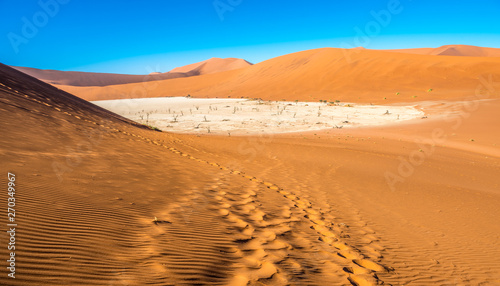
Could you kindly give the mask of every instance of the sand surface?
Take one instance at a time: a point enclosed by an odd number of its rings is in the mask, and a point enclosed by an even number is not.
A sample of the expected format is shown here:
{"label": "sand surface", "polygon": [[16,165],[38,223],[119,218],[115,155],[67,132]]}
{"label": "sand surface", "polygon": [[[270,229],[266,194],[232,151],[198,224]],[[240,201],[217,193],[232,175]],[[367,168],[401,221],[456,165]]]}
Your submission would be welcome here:
{"label": "sand surface", "polygon": [[[230,58],[223,59],[219,58],[212,58],[205,61],[176,68],[168,72],[160,72],[152,70],[147,74],[141,75],[102,73],[49,70],[44,70],[26,67],[12,67],[33,77],[51,84],[75,86],[101,86],[116,85],[132,83],[142,83],[154,81],[203,75],[247,67],[252,64],[242,59]],[[152,69],[153,67],[147,67]]]}
{"label": "sand surface", "polygon": [[500,57],[500,49],[496,48],[491,48],[481,47],[466,45],[446,45],[436,48],[426,48],[406,49],[402,49],[384,50],[390,52],[396,52],[414,54],[430,55],[445,56],[457,56],[480,57]]}
{"label": "sand surface", "polygon": [[425,113],[411,106],[390,106],[364,105],[335,102],[325,103],[274,101],[249,100],[245,99],[207,99],[177,97],[173,98],[153,98],[98,101],[92,103],[140,123],[153,126],[165,131],[180,133],[236,135],[249,134],[263,135],[263,134],[307,131],[381,125],[398,123],[413,119],[420,119],[425,117]]}
{"label": "sand surface", "polygon": [[[0,64],[0,153],[3,173],[0,183],[6,189],[8,171],[17,176],[16,280],[8,279],[6,266],[0,272],[0,285],[371,285],[500,285],[500,176],[500,136],[497,127],[500,123],[498,94],[492,91],[488,100],[447,101],[445,96],[417,104],[430,118],[395,125],[258,136],[202,136],[156,132]],[[0,249],[0,257],[5,260],[9,252],[5,244]],[[5,243],[8,239],[4,220],[0,236]],[[0,192],[0,201],[6,204],[8,193]],[[453,111],[449,117],[436,116],[444,111]],[[1,218],[7,218],[5,204],[0,211]]]}
{"label": "sand surface", "polygon": [[[142,83],[153,81],[194,76],[203,75],[244,68],[253,65],[243,59],[231,58],[212,58],[207,60],[175,68],[168,72],[160,72],[150,71],[150,74],[138,75],[99,73],[66,71],[46,70],[24,67],[13,67],[36,78],[51,84],[66,86],[100,86],[117,85],[131,83]],[[476,57],[500,57],[500,49],[463,45],[447,45],[436,48],[398,49],[386,50],[375,50],[391,53],[398,53],[424,55],[449,56]],[[351,55],[361,53],[368,50],[360,47],[350,50],[343,50],[343,54],[344,60],[348,59],[350,64],[360,64],[357,59],[353,61]],[[78,90],[82,97],[89,96],[88,90],[84,90],[74,89]],[[342,58],[337,57],[325,58],[325,60],[337,61]],[[392,69],[395,67],[389,66],[388,69]],[[410,69],[405,72],[412,72]],[[390,58],[390,55],[384,55]]]}
{"label": "sand surface", "polygon": [[[319,102],[319,100],[364,103],[384,104],[414,102],[443,99],[454,100],[463,100],[478,93],[485,93],[490,85],[500,82],[500,57],[436,56],[393,52],[387,51],[325,48],[300,52],[274,58],[245,68],[193,77],[101,87],[89,87],[57,86],[60,88],[87,100],[98,100],[159,97],[179,97],[188,96],[206,98],[260,98],[264,100],[278,100]],[[497,93],[491,95],[499,97]]]}
{"label": "sand surface", "polygon": [[252,65],[252,64],[242,59],[234,58],[227,58],[223,59],[217,58],[212,58],[201,62],[195,63],[172,69],[170,72],[175,73],[185,73],[194,72],[198,75],[208,74],[237,69],[244,68]]}

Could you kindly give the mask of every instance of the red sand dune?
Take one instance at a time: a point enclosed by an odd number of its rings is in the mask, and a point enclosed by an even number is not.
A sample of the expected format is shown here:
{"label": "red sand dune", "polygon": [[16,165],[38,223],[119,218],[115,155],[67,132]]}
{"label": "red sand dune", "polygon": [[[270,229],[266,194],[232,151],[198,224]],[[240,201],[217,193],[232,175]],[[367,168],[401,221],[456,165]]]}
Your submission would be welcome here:
{"label": "red sand dune", "polygon": [[13,67],[16,69],[48,83],[52,84],[76,86],[103,86],[132,83],[138,83],[161,80],[194,76],[213,73],[246,67],[252,64],[241,59],[229,58],[225,59],[213,58],[208,60],[198,63],[176,68],[169,72],[163,73],[152,73],[148,75],[138,75],[118,74],[102,73],[80,72],[69,71],[43,70],[33,68],[21,67]]}
{"label": "red sand dune", "polygon": [[243,59],[233,58],[227,58],[223,59],[217,58],[211,58],[211,59],[181,67],[175,68],[169,72],[187,73],[191,72],[200,75],[208,74],[231,70],[238,69],[246,67],[253,65],[252,64]]}
{"label": "red sand dune", "polygon": [[405,49],[398,49],[386,50],[384,51],[394,52],[407,53],[412,54],[433,55],[456,56],[482,57],[500,57],[500,49],[496,48],[490,48],[473,46],[465,45],[446,45],[436,48],[427,48]]}
{"label": "red sand dune", "polygon": [[349,50],[329,48],[299,52],[278,57],[241,69],[194,77],[158,81],[153,84],[141,83],[100,87],[82,87],[60,86],[60,88],[87,100],[97,100],[127,98],[173,96],[215,97],[224,98],[228,97],[237,98],[241,97],[260,98],[267,100],[288,100],[317,101],[321,99],[330,101],[337,100],[351,102],[380,103],[411,102],[439,99],[460,99],[480,93],[485,90],[476,90],[481,81],[487,78],[494,82],[500,81],[500,58],[488,57],[466,57],[421,55],[371,50]]}
{"label": "red sand dune", "polygon": [[74,86],[103,86],[121,84],[144,82],[158,80],[191,76],[195,74],[175,73],[154,73],[147,75],[134,75],[122,74],[100,73],[50,70],[46,70],[24,67],[12,67],[18,70],[50,84],[58,84]]}

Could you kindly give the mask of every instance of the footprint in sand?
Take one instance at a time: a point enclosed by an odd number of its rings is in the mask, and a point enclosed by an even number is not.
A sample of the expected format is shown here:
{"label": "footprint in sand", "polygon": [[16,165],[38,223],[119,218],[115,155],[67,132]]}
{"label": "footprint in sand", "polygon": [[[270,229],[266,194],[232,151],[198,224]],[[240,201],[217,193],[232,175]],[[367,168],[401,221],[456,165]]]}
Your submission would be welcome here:
{"label": "footprint in sand", "polygon": [[[236,191],[230,193],[223,191],[214,194],[212,198],[218,202],[216,206],[218,214],[226,219],[232,226],[236,228],[239,234],[234,237],[240,246],[234,251],[235,255],[240,256],[243,268],[237,272],[229,285],[246,285],[252,281],[258,281],[263,278],[275,282],[286,283],[287,279],[277,265],[281,263],[288,269],[293,269],[293,273],[302,273],[304,270],[301,264],[289,258],[289,253],[292,249],[309,248],[311,243],[308,239],[295,236],[293,243],[279,238],[291,231],[289,223],[306,220],[318,235],[318,239],[330,247],[332,252],[325,252],[331,259],[324,264],[338,269],[342,263],[349,264],[341,269],[348,277],[349,282],[355,285],[374,285],[379,281],[373,272],[387,271],[385,267],[367,258],[358,250],[340,241],[342,229],[331,223],[331,219],[326,219],[324,214],[329,212],[314,208],[312,202],[305,198],[284,190],[270,182],[264,181],[236,170],[232,170],[230,174],[238,175],[254,183],[263,184],[266,188],[279,193],[292,204],[282,207],[280,218],[266,220],[267,213],[257,207],[256,199],[259,192],[258,188],[242,192]],[[376,243],[377,239],[373,234],[374,232],[367,228],[363,240],[370,245],[363,248],[370,257],[381,257],[380,253]],[[172,152],[196,161],[222,169],[230,170],[218,163],[196,158],[175,148],[162,145]],[[160,143],[141,136],[123,132],[123,134],[137,137],[149,143],[160,145]],[[302,217],[294,216],[294,212],[302,212]],[[188,200],[196,200],[195,196],[187,196]],[[333,253],[338,253],[334,257]]]}

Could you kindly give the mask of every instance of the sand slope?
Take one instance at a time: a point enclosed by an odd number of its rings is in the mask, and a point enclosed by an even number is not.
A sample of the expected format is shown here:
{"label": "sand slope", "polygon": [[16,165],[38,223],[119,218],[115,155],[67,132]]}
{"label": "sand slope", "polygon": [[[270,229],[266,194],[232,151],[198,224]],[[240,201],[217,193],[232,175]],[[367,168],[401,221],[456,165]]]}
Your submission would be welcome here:
{"label": "sand slope", "polygon": [[[292,193],[292,197],[305,198],[318,208],[318,213],[329,222],[347,245],[355,245],[362,255],[394,270],[375,272],[380,280],[391,285],[493,285],[500,284],[499,235],[500,227],[496,222],[499,215],[500,191],[500,179],[496,175],[500,170],[500,138],[498,133],[487,132],[488,127],[500,125],[498,111],[500,100],[479,103],[478,108],[468,114],[461,124],[443,119],[423,121],[402,126],[340,130],[289,135],[238,138],[234,137],[216,137],[184,138],[209,156],[217,156],[219,162],[239,164],[245,173],[255,173],[262,169],[263,180],[274,180],[279,186]],[[446,108],[465,114],[462,104],[450,103]],[[391,188],[386,176],[389,172],[400,177]],[[364,273],[363,268],[344,268],[347,272]],[[432,134],[439,130],[443,140],[434,140]],[[372,285],[354,281],[357,277],[351,280],[354,285]],[[429,112],[440,113],[443,109],[436,108]],[[357,259],[356,253],[350,259]]]}
{"label": "sand slope", "polygon": [[[185,240],[172,244],[172,233],[181,236],[192,231],[199,233],[183,221],[171,221],[176,229],[171,232],[165,219],[169,208],[189,192],[206,190],[218,176],[218,168],[200,172],[202,165],[180,156],[158,144],[171,144],[175,139],[165,133],[160,139],[154,137],[158,132],[149,131],[100,108],[4,66],[0,66],[0,110],[2,134],[0,144],[3,177],[0,184],[7,186],[7,170],[17,175],[17,244],[16,257],[18,262],[16,280],[8,279],[5,266],[1,271],[0,285],[140,285],[146,283],[161,285],[169,284],[180,285],[189,281],[199,280],[208,283],[227,280],[234,268],[229,262],[235,260],[232,254],[223,254],[234,244],[225,233],[226,229],[212,222],[205,223],[206,231],[199,236],[193,236],[194,240],[204,240],[196,245],[196,255],[192,257],[183,252],[176,258],[174,252],[190,244]],[[7,258],[7,247],[1,247],[0,257]],[[186,267],[176,271],[173,266],[183,267],[182,256],[186,259]],[[2,229],[2,242],[7,239],[4,225]],[[2,208],[1,217],[7,217],[6,208]],[[5,203],[7,192],[2,192],[0,196]],[[155,224],[152,220],[157,216],[162,220]],[[190,164],[199,165],[190,169]]]}
{"label": "sand slope", "polygon": [[[332,131],[297,135],[244,137],[176,135],[152,131],[4,66],[0,66],[0,150],[3,173],[0,184],[7,186],[7,171],[17,176],[17,280],[8,280],[5,267],[1,270],[0,285],[378,285],[475,285],[500,283],[499,217],[500,213],[498,134],[485,126],[498,126],[498,100],[484,101],[475,108],[453,102],[426,105],[428,112],[439,114],[441,108],[457,111],[463,123],[431,120],[405,126]],[[398,172],[400,158],[415,160],[414,154],[423,154],[425,158],[408,174]],[[428,139],[438,127],[449,139],[420,146],[412,141],[418,137]],[[385,177],[388,171],[404,177],[391,188]],[[7,257],[7,247],[0,247],[0,257]],[[2,242],[7,240],[5,225],[1,228]],[[6,202],[7,192],[1,192],[0,201]],[[6,218],[6,208],[2,208],[0,215]]]}
{"label": "sand slope", "polygon": [[227,58],[223,59],[219,58],[212,58],[201,62],[195,63],[181,67],[175,68],[169,72],[176,73],[174,72],[185,73],[192,72],[198,75],[209,74],[224,71],[243,68],[252,65],[252,64],[242,59],[234,58]]}
{"label": "sand slope", "polygon": [[[351,281],[379,281],[373,271],[388,271],[383,266],[361,255],[359,248],[344,243],[339,233],[330,230],[331,223],[319,208],[306,198],[298,198],[269,181],[258,179],[269,170],[264,169],[252,175],[240,172],[237,164],[229,163],[225,166],[217,163],[218,157],[202,158],[208,154],[169,134],[148,131],[2,65],[1,71],[1,110],[3,135],[0,144],[4,170],[16,174],[17,192],[18,233],[16,255],[17,279],[11,280],[5,275],[0,276],[2,285],[137,285],[141,284],[170,285],[208,284],[213,285],[282,285],[287,283],[322,284],[345,284]],[[6,248],[1,248],[0,255],[7,257]],[[6,185],[5,175],[0,182]],[[5,192],[0,196],[6,202]]]}
{"label": "sand slope", "polygon": [[428,48],[406,49],[399,49],[385,50],[391,52],[396,52],[414,54],[429,55],[452,56],[457,56],[480,57],[500,57],[500,49],[496,48],[491,48],[481,47],[466,45],[446,45],[436,48]]}
{"label": "sand slope", "polygon": [[[345,284],[351,281],[378,281],[373,271],[387,271],[370,258],[364,258],[357,247],[343,243],[339,234],[329,229],[331,222],[323,218],[321,210],[306,198],[295,197],[272,182],[258,179],[268,171],[244,174],[236,163],[220,164],[217,157],[201,158],[208,154],[171,135],[147,130],[6,67],[1,66],[1,110],[3,135],[0,144],[4,171],[16,174],[17,182],[16,204],[17,218],[16,280],[10,280],[3,269],[0,281],[3,285],[137,285],[141,284],[170,285],[208,284],[213,285],[282,285],[287,283],[322,284]],[[7,257],[6,248],[1,248],[0,255]],[[0,183],[7,184],[5,175]],[[6,192],[0,195],[6,202]]]}
{"label": "sand slope", "polygon": [[24,67],[14,67],[15,69],[48,83],[53,84],[76,86],[103,86],[132,83],[140,83],[161,80],[187,77],[220,72],[245,67],[251,64],[241,59],[229,58],[225,59],[213,58],[202,62],[176,68],[169,72],[161,73],[154,73],[147,75],[136,75],[120,74],[102,73],[80,72],[68,71],[46,70]]}
{"label": "sand slope", "polygon": [[66,71],[50,70],[46,70],[24,67],[12,67],[18,70],[50,84],[58,84],[74,86],[103,86],[121,84],[145,82],[159,80],[191,76],[196,74],[192,73],[156,73],[148,75],[132,75],[122,74],[100,73]]}
{"label": "sand slope", "polygon": [[127,98],[173,96],[215,97],[232,98],[247,97],[268,100],[283,100],[317,101],[321,99],[331,101],[337,100],[349,102],[380,103],[409,102],[440,99],[459,99],[485,91],[478,88],[485,79],[494,82],[500,82],[500,58],[484,57],[465,57],[420,55],[368,50],[348,50],[327,48],[300,52],[279,57],[242,69],[188,78],[159,81],[153,85],[143,84],[118,85],[105,87],[79,87],[61,86],[59,87],[87,100],[97,100]]}

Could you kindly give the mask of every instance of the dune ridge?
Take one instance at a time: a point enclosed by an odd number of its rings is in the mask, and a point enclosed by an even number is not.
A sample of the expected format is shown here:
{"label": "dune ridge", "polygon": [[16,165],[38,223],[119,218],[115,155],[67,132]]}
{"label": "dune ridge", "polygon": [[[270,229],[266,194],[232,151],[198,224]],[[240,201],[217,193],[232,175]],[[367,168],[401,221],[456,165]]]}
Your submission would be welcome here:
{"label": "dune ridge", "polygon": [[97,100],[154,97],[179,96],[234,98],[246,97],[267,100],[331,101],[338,100],[345,102],[383,103],[415,102],[424,100],[445,99],[461,100],[478,92],[485,92],[478,89],[482,80],[496,82],[500,81],[500,58],[474,57],[466,57],[419,55],[370,50],[349,50],[326,48],[305,51],[278,57],[241,69],[187,78],[158,81],[154,85],[134,84],[118,85],[103,87],[85,87],[57,86],[60,88],[87,100]]}
{"label": "dune ridge", "polygon": [[199,75],[215,73],[229,70],[238,69],[250,66],[252,64],[245,60],[236,58],[227,58],[223,59],[219,58],[213,58],[200,62],[180,67],[175,68],[169,72],[176,73],[174,72],[183,73],[187,73],[191,72]]}
{"label": "dune ridge", "polygon": [[151,73],[147,75],[135,75],[123,74],[101,73],[66,71],[50,70],[43,70],[34,68],[22,67],[12,67],[18,70],[50,84],[77,86],[103,86],[133,83],[139,83],[177,78],[189,77],[241,68],[251,65],[250,63],[242,59],[230,58],[225,59],[213,58],[202,62],[193,64],[182,67],[175,68],[168,72],[163,73],[159,72]]}
{"label": "dune ridge", "polygon": [[57,84],[75,86],[104,86],[122,84],[144,82],[191,76],[196,74],[192,73],[154,73],[147,75],[133,75],[123,74],[101,73],[70,71],[47,70],[25,67],[12,67],[18,70],[50,84]]}
{"label": "dune ridge", "polygon": [[500,57],[500,49],[496,48],[480,47],[476,46],[464,45],[446,45],[436,48],[427,48],[405,49],[396,49],[384,50],[390,52],[394,52],[414,54],[428,55],[451,56],[456,56],[479,57]]}
{"label": "dune ridge", "polygon": [[[10,280],[2,269],[1,285],[191,285],[195,284],[226,285],[409,285],[475,285],[500,283],[499,215],[500,136],[491,128],[499,124],[498,110],[500,103],[495,87],[485,89],[481,97],[466,101],[449,101],[446,93],[434,93],[431,102],[419,102],[429,118],[403,125],[282,135],[244,136],[193,136],[154,131],[0,64],[0,108],[1,122],[0,153],[5,171],[14,172],[18,178],[17,209],[18,219],[17,280]],[[342,51],[306,52],[295,62],[277,60],[273,63],[299,74],[304,68],[330,66],[321,62],[324,56],[339,55]],[[428,57],[439,58],[443,65],[451,63],[472,69],[462,73],[469,76],[489,65],[482,59],[414,55],[416,59],[432,62]],[[255,67],[259,73],[275,74],[271,66],[256,66],[197,77],[212,79],[252,74]],[[401,177],[391,186],[387,180],[387,171]],[[432,138],[436,130],[442,130],[441,141]],[[0,256],[7,257],[7,247],[0,247]],[[452,111],[452,121],[440,115]],[[7,192],[1,192],[0,200],[6,202]],[[1,176],[0,183],[6,187],[7,177]],[[408,56],[393,56],[404,63]],[[363,51],[352,58],[365,56]],[[6,207],[0,213],[6,218]]]}
{"label": "dune ridge", "polygon": [[[54,94],[32,92],[27,94],[25,87],[37,82],[24,76],[23,86],[16,76],[21,76],[4,66],[0,69],[3,78],[1,103],[5,106],[12,102],[31,107],[15,114],[16,122],[29,122],[49,114],[54,127],[38,133],[39,138],[66,129],[66,139],[39,140],[38,148],[44,150],[46,160],[34,160],[31,154],[38,150],[30,150],[22,145],[11,145],[13,132],[1,142],[8,168],[14,172],[23,169],[24,176],[36,169],[35,178],[25,182],[25,192],[20,197],[24,203],[17,209],[24,214],[19,222],[27,236],[18,240],[18,244],[26,246],[17,251],[17,257],[27,257],[20,260],[18,267],[24,267],[25,274],[19,275],[12,285],[40,284],[63,285],[78,283],[95,284],[98,280],[129,284],[149,282],[155,284],[172,283],[179,285],[189,282],[239,285],[261,281],[282,284],[292,277],[307,257],[300,249],[312,242],[322,248],[325,256],[320,261],[330,261],[318,278],[307,275],[303,279],[367,282],[379,280],[373,272],[386,271],[384,267],[360,254],[358,248],[341,243],[340,233],[330,231],[330,222],[322,221],[323,212],[305,198],[300,198],[272,183],[230,167],[194,156],[173,146],[193,148],[173,136],[135,127],[129,122],[117,120],[99,123],[89,109],[92,104],[80,102],[80,110],[73,110],[59,101],[53,103],[52,98],[63,94],[46,85],[38,83]],[[71,128],[89,129],[102,128],[108,131],[83,164],[67,164],[72,168],[79,167],[78,173],[68,172],[63,181],[55,170],[58,181],[46,166],[52,158],[61,156],[60,148],[86,135],[73,132]],[[160,160],[160,164],[153,164],[157,168],[168,162],[169,166],[148,176],[150,182],[143,186],[149,195],[143,201],[131,201],[143,197],[144,191],[130,192],[142,180],[120,183],[119,168],[125,168],[127,177],[136,172],[125,165],[160,152],[169,158],[149,158],[148,164]],[[140,155],[117,161],[112,173],[105,171],[106,165],[125,152],[144,150]],[[192,177],[199,168],[205,169],[203,177],[192,183]],[[282,206],[285,201],[290,206],[275,214],[276,203]],[[174,192],[180,188],[181,192],[169,197],[157,195],[166,192]],[[176,183],[163,182],[159,188],[155,187],[159,181],[171,181],[164,176],[172,176]],[[302,231],[295,234],[289,233],[295,222]],[[192,244],[193,251],[183,251],[185,243]],[[363,267],[362,275],[353,271],[351,267]],[[121,141],[121,150],[108,148]],[[335,266],[339,272],[332,275],[326,274]],[[189,165],[193,170],[185,173],[183,164]],[[23,132],[39,127],[32,123]],[[265,201],[274,202],[267,206],[261,204]],[[10,125],[3,124],[5,129],[13,129]],[[222,261],[230,266],[219,267]],[[11,151],[4,147],[6,143],[11,146]],[[57,123],[64,120],[65,128]],[[318,263],[317,258],[307,263]],[[335,256],[340,249],[343,255]],[[47,143],[54,147],[47,149]],[[245,186],[246,192],[240,189]]]}

